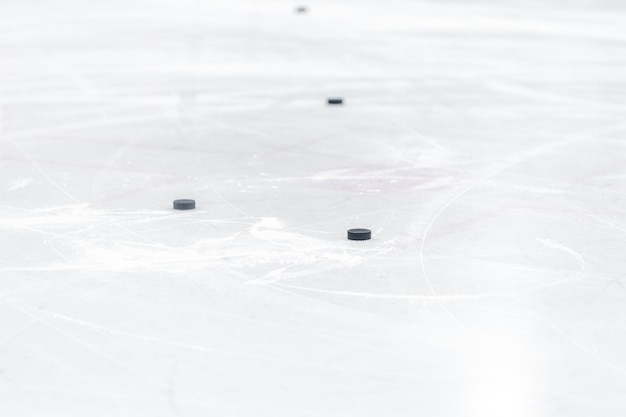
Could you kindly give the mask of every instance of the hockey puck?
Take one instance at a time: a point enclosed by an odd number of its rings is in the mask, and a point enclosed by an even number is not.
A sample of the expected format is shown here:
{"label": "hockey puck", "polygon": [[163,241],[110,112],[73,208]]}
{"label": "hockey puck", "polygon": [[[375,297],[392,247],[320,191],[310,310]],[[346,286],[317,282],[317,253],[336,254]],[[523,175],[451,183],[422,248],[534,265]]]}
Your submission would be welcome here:
{"label": "hockey puck", "polygon": [[195,200],[191,199],[177,199],[179,200],[174,200],[173,204],[173,208],[177,210],[188,210],[195,209],[196,205]]}
{"label": "hockey puck", "polygon": [[308,9],[306,8],[308,7],[301,6],[296,8],[296,13],[306,13]]}
{"label": "hockey puck", "polygon": [[328,100],[328,104],[335,105],[339,105],[343,104],[343,99],[341,98],[329,98]]}
{"label": "hockey puck", "polygon": [[367,240],[371,239],[371,230],[367,229],[359,228],[355,229],[351,229],[347,231],[347,236],[349,240]]}

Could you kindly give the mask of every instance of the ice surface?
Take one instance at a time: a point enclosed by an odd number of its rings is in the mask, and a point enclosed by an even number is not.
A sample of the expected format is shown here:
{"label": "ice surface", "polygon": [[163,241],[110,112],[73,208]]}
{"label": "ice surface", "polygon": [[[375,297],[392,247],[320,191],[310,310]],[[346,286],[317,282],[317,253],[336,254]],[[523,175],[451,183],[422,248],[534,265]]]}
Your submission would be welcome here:
{"label": "ice surface", "polygon": [[[386,1],[313,0],[306,15],[295,14],[292,1],[180,0],[0,1],[0,416],[281,416],[624,417],[626,405],[626,5],[617,1]],[[347,228],[372,228],[372,241],[347,241]],[[170,208],[175,198],[195,198],[198,209],[181,213]],[[345,106],[327,106],[332,95],[346,98]]]}

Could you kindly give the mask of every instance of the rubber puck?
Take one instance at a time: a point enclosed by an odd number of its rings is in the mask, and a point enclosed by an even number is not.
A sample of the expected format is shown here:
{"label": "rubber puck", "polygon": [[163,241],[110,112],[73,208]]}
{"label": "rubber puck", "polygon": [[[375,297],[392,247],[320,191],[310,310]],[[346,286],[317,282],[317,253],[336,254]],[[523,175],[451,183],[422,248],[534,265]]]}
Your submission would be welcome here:
{"label": "rubber puck", "polygon": [[341,98],[329,98],[328,100],[328,104],[335,105],[339,105],[343,104],[343,99]]}
{"label": "rubber puck", "polygon": [[306,13],[308,9],[306,8],[308,7],[301,6],[296,8],[296,13]]}
{"label": "rubber puck", "polygon": [[174,200],[173,204],[173,208],[177,210],[188,210],[195,209],[196,205],[195,200],[191,199],[177,199],[179,200]]}
{"label": "rubber puck", "polygon": [[367,229],[359,228],[355,229],[351,229],[347,231],[347,236],[349,240],[367,240],[371,239],[371,230]]}

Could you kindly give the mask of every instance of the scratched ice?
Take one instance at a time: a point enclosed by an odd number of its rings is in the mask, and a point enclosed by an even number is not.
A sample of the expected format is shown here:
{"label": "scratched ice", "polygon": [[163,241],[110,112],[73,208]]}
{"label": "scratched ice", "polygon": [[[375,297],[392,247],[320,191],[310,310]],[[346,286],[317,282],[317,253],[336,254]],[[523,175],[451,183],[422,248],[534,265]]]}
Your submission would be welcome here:
{"label": "scratched ice", "polygon": [[[0,416],[308,416],[623,417],[626,413],[626,70],[626,7],[620,1],[385,1],[313,0],[301,15],[292,1],[90,0],[0,1]],[[347,228],[369,227],[375,236],[365,243],[346,240]],[[175,198],[195,198],[198,209],[180,213],[170,208]],[[327,106],[326,99],[344,96],[345,106]]]}

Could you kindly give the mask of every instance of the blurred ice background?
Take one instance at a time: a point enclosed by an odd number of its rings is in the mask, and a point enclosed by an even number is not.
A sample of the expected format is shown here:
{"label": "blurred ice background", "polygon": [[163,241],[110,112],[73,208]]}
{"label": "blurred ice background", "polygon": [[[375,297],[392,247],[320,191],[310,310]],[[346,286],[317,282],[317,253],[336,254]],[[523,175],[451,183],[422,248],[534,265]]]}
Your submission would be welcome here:
{"label": "blurred ice background", "polygon": [[[626,99],[626,4],[622,1],[500,1],[314,0],[310,2],[215,0],[1,0],[0,5],[0,414],[4,416],[314,416],[621,417],[626,415]],[[345,240],[347,228],[370,227],[375,237],[366,243]],[[196,198],[197,210],[173,212],[174,198]],[[344,107],[326,106],[328,96],[345,97]],[[307,14],[294,13],[301,4],[309,7]]]}

